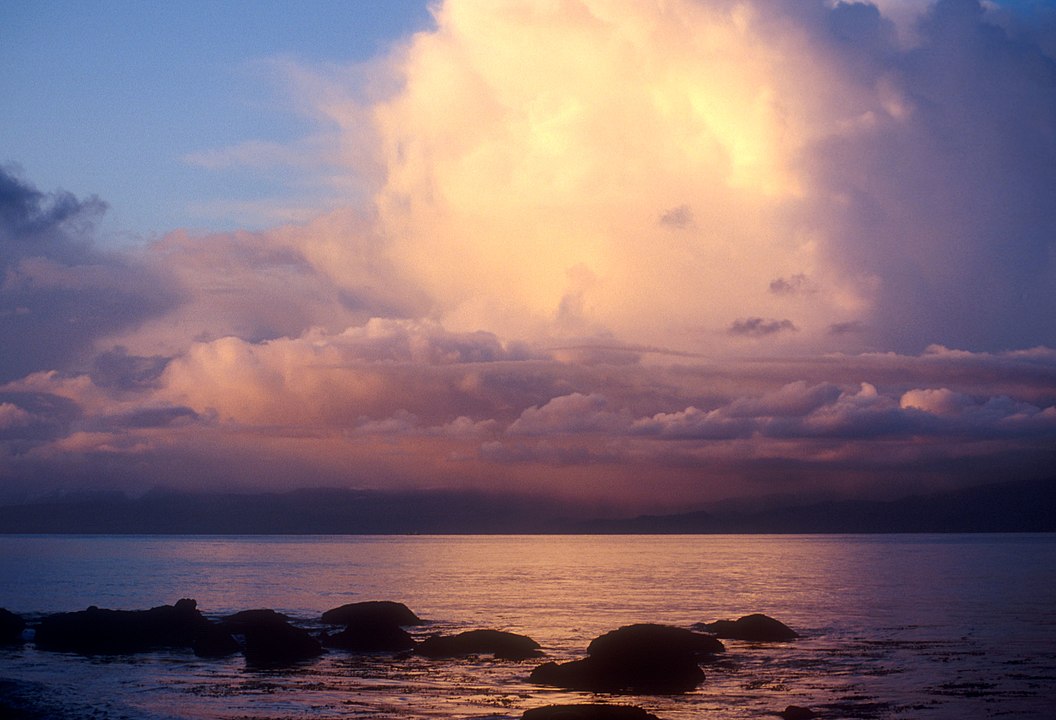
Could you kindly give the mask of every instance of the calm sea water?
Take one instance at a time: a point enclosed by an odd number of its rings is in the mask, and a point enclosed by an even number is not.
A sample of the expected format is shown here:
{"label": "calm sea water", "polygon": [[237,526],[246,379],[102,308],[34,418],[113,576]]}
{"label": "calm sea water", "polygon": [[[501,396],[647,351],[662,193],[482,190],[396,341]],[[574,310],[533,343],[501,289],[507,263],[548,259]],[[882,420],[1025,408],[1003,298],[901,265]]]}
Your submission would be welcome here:
{"label": "calm sea water", "polygon": [[518,718],[526,708],[557,702],[621,702],[639,705],[668,720],[769,718],[789,704],[811,706],[830,718],[1056,718],[1056,536],[1052,535],[898,535],[894,536],[162,537],[0,536],[0,606],[27,615],[101,607],[138,610],[192,596],[210,617],[256,607],[272,607],[310,623],[324,610],[353,600],[400,600],[432,623],[415,631],[424,634],[487,627],[526,633],[541,643],[552,660],[580,658],[592,637],[630,622],[657,622],[682,625],[764,611],[797,629],[804,639],[782,645],[729,642],[724,660],[706,667],[707,681],[695,692],[679,696],[610,696],[552,690],[526,683],[536,662],[363,657],[335,652],[296,668],[267,672],[245,668],[243,659],[201,660],[184,651],[99,659],[38,651],[32,646],[0,650],[1,691],[38,701],[50,717],[116,719]]}

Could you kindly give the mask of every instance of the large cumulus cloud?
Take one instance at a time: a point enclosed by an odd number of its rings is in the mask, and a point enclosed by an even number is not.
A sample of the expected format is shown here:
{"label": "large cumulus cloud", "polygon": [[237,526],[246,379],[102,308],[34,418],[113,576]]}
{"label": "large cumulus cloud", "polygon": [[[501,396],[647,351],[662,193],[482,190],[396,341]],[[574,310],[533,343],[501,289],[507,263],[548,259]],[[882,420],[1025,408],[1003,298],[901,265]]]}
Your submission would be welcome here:
{"label": "large cumulus cloud", "polygon": [[987,349],[1006,349],[1056,341],[1052,315],[1038,310],[1056,301],[1055,211],[1048,199],[1056,179],[1056,67],[1036,23],[1025,33],[1014,6],[985,8],[973,0],[945,0],[911,13],[898,6],[898,26],[873,5],[856,3],[674,2],[493,3],[461,0],[437,7],[437,31],[420,35],[392,62],[402,90],[375,107],[385,179],[377,200],[383,223],[394,230],[392,254],[430,291],[451,326],[543,335],[613,333],[627,340],[696,349],[761,352],[766,348],[892,348],[915,353],[932,343]]}
{"label": "large cumulus cloud", "polygon": [[340,73],[300,68],[301,89],[349,152],[335,153],[325,172],[343,168],[358,189],[356,202],[301,224],[262,231],[194,235],[177,230],[129,251],[102,251],[87,241],[100,201],[40,192],[11,174],[0,176],[2,334],[9,345],[0,364],[0,470],[8,493],[56,487],[232,486],[483,487],[620,499],[653,508],[752,494],[872,495],[1051,473],[1056,425],[1056,205],[1056,75],[1052,26],[1033,22],[1016,7],[947,0],[929,5],[705,0],[447,1],[434,7],[436,24],[373,62],[369,93]]}

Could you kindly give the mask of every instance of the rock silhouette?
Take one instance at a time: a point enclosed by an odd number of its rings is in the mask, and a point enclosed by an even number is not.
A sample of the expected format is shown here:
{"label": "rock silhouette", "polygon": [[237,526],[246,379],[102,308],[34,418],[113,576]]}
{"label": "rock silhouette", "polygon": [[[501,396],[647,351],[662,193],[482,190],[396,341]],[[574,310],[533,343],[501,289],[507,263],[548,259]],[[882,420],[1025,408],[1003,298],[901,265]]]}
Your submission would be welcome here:
{"label": "rock silhouette", "polygon": [[321,621],[326,624],[341,625],[349,625],[367,623],[402,626],[409,626],[422,624],[422,620],[404,604],[391,601],[366,601],[347,604],[328,610],[322,614]]}
{"label": "rock silhouette", "polygon": [[333,648],[356,652],[395,652],[413,649],[416,644],[412,636],[397,624],[352,623],[342,631],[334,634],[323,633],[320,637],[320,641],[324,647]]}
{"label": "rock silhouette", "polygon": [[92,606],[83,611],[55,614],[43,618],[36,630],[35,642],[38,648],[50,650],[69,651],[85,654],[120,654],[142,652],[158,648],[191,648],[197,633],[210,624],[196,608],[196,601],[182,598],[173,606],[162,606],[140,611],[107,610]]}
{"label": "rock silhouette", "polygon": [[196,631],[192,641],[192,650],[196,656],[204,658],[217,658],[226,657],[241,651],[241,646],[226,627],[220,624],[209,623]]}
{"label": "rock silhouette", "polygon": [[224,628],[237,633],[250,626],[290,624],[290,617],[271,609],[256,609],[244,610],[224,617],[221,624]]}
{"label": "rock silhouette", "polygon": [[619,628],[596,638],[588,645],[588,658],[560,664],[551,662],[537,667],[530,676],[530,682],[564,688],[600,692],[634,692],[648,694],[682,693],[692,690],[704,680],[704,674],[697,663],[724,649],[723,645],[713,637],[681,628],[654,624],[638,624]]}
{"label": "rock silhouette", "polygon": [[432,658],[443,658],[482,654],[491,654],[500,659],[517,660],[537,657],[541,654],[539,644],[529,637],[508,632],[487,629],[467,631],[451,636],[435,636],[428,638],[416,646],[415,653]]}
{"label": "rock silhouette", "polygon": [[710,623],[699,623],[693,628],[712,633],[719,638],[760,642],[777,641],[785,641],[798,638],[800,635],[783,623],[764,614],[751,614],[740,618],[736,621],[720,620]]}
{"label": "rock silhouette", "polygon": [[633,706],[601,704],[574,704],[570,705],[552,705],[529,709],[523,713],[522,720],[659,720],[656,716],[640,708]]}
{"label": "rock silhouette", "polygon": [[784,720],[809,720],[818,717],[818,713],[808,708],[795,705],[789,705],[782,712],[777,714]]}
{"label": "rock silhouette", "polygon": [[22,642],[22,634],[26,625],[23,619],[18,615],[0,607],[0,645],[13,644],[18,644]]}
{"label": "rock silhouette", "polygon": [[242,630],[245,640],[244,654],[247,664],[261,666],[278,666],[292,664],[317,657],[325,652],[322,645],[305,630],[286,623],[269,619],[262,622],[246,624]]}

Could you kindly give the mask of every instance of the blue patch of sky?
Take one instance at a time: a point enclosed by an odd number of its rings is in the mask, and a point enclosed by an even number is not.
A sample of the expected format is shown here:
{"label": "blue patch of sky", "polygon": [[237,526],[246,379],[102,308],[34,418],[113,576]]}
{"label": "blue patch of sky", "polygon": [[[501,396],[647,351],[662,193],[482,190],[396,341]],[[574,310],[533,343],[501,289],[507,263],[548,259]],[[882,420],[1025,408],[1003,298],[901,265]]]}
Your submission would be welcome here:
{"label": "blue patch of sky", "polygon": [[62,188],[81,196],[97,194],[111,205],[106,226],[109,236],[148,236],[178,227],[212,231],[254,225],[252,217],[204,214],[194,209],[217,198],[245,202],[287,201],[300,190],[285,186],[282,174],[217,172],[188,163],[187,155],[255,140],[286,144],[310,132],[312,121],[296,113],[273,76],[264,70],[268,59],[285,57],[308,64],[351,63],[376,57],[392,42],[433,24],[425,0],[257,0],[253,2],[186,0],[176,2],[97,0],[9,0],[0,4],[0,152],[0,163],[19,165],[25,178],[45,191]]}

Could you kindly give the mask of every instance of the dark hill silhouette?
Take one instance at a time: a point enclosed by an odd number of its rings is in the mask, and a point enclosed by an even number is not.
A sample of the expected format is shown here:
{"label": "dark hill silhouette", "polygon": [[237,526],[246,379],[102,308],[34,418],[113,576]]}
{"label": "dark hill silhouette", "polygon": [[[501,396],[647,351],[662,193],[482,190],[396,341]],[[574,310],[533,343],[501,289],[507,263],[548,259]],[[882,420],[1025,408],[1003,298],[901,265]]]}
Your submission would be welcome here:
{"label": "dark hill silhouette", "polygon": [[872,533],[901,532],[1056,532],[1056,478],[976,486],[952,492],[908,497],[890,501],[837,501],[731,511],[639,516],[621,519],[591,519],[582,508],[543,498],[462,491],[383,492],[330,489],[305,489],[282,493],[233,494],[197,494],[155,490],[135,499],[111,493],[88,495],[0,507],[0,533],[201,534],[420,534],[661,533]]}
{"label": "dark hill silhouette", "polygon": [[602,520],[589,522],[587,526],[592,532],[643,533],[862,533],[923,532],[953,533],[974,532],[1056,532],[1056,477],[1045,479],[982,485],[950,492],[907,497],[890,501],[834,501],[725,513],[696,512],[662,516],[646,515],[627,520]]}

